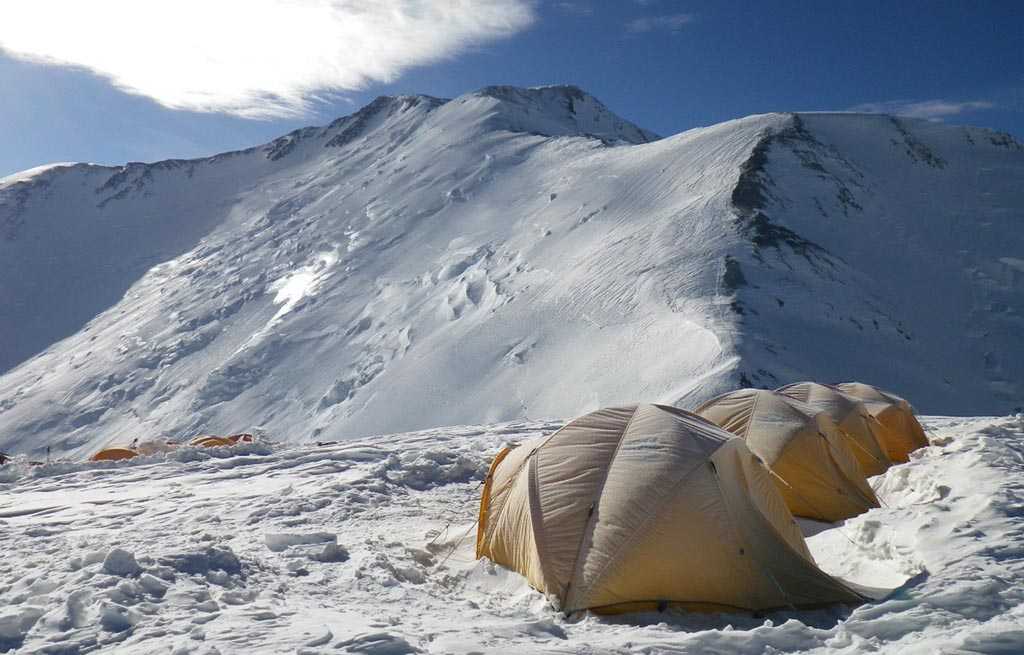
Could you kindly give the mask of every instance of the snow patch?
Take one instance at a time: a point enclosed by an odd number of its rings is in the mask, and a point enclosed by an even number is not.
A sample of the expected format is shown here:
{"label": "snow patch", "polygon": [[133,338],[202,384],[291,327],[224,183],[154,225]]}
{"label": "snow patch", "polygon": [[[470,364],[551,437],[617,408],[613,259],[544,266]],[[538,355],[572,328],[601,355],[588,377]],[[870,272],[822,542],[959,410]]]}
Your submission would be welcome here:
{"label": "snow patch", "polygon": [[294,310],[303,299],[315,294],[325,279],[331,274],[331,270],[340,258],[336,251],[318,253],[313,262],[286,276],[269,285],[270,290],[276,293],[274,303],[281,306],[271,320],[268,328],[274,325],[285,315]]}

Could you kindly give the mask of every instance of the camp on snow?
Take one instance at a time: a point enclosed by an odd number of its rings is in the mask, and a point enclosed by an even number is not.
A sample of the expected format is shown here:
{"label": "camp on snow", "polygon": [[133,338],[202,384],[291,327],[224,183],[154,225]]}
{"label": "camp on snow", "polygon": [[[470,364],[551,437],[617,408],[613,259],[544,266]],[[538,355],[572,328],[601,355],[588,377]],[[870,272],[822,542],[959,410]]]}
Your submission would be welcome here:
{"label": "camp on snow", "polygon": [[856,603],[885,594],[833,578],[818,568],[766,465],[738,437],[689,412],[666,406],[645,404],[599,410],[570,422],[555,433],[503,449],[495,457],[484,484],[479,514],[476,553],[524,575],[533,587],[557,599],[564,613],[587,609],[607,613],[674,607],[706,611],[764,610],[789,607],[813,607],[836,603]]}
{"label": "camp on snow", "polygon": [[888,457],[894,462],[902,463],[909,461],[909,453],[919,448],[929,445],[928,440],[921,425],[916,418],[913,408],[908,401],[894,394],[863,383],[852,382],[837,384],[836,388],[848,395],[860,400],[881,426],[882,444]]}
{"label": "camp on snow", "polygon": [[776,392],[806,404],[817,410],[826,412],[835,422],[849,445],[865,475],[869,477],[883,473],[893,464],[886,454],[880,442],[880,427],[877,421],[872,417],[863,403],[832,386],[813,382],[800,382],[777,388]]}
{"label": "camp on snow", "polygon": [[793,515],[820,521],[834,522],[855,516],[880,505],[845,440],[828,414],[772,391],[747,388],[730,392],[706,402],[696,409],[695,413],[745,440],[750,451],[759,457],[768,468],[778,489]]}
{"label": "camp on snow", "polygon": [[[907,401],[861,382],[833,386],[804,381],[775,390],[740,389],[718,396],[691,412],[669,406],[642,404],[602,409],[573,420],[552,434],[505,447],[494,458],[483,485],[477,527],[476,554],[523,575],[533,587],[549,596],[566,614],[581,610],[614,613],[673,608],[695,611],[760,611],[785,608],[810,608],[882,598],[890,591],[865,587],[831,576],[817,567],[794,516],[835,523],[880,505],[865,476],[882,472],[928,442]],[[168,452],[180,446],[173,441],[133,441],[130,446],[110,446],[91,456],[91,461],[111,461]],[[193,447],[226,447],[255,441],[249,433],[226,436],[200,435],[186,444]]]}
{"label": "camp on snow", "polygon": [[[141,456],[147,456],[170,452],[177,448],[181,445],[172,441],[148,440],[141,441],[136,440],[127,446],[111,446],[105,447],[90,456],[88,460],[94,462],[123,460]],[[194,438],[187,444],[192,447],[228,447],[243,443],[252,443],[256,440],[253,435],[248,433],[240,433],[227,436],[203,435]]]}

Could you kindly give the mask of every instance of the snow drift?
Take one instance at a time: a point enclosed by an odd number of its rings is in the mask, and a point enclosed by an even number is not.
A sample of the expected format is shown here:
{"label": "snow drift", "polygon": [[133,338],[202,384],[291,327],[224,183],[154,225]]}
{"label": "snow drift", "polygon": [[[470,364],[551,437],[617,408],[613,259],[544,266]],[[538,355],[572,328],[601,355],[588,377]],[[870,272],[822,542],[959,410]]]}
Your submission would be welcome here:
{"label": "snow drift", "polygon": [[859,379],[899,390],[925,412],[1002,413],[1024,404],[1023,231],[1024,146],[996,132],[873,115],[781,114],[754,116],[662,139],[620,118],[579,89],[490,87],[450,101],[423,96],[384,97],[326,127],[301,129],[263,146],[204,159],[107,167],[76,163],[37,170],[0,181],[0,447],[22,453],[52,446],[81,456],[108,442],[258,429],[288,441],[339,439],[439,425],[559,417],[638,400],[691,405],[739,385],[773,387],[801,379]]}

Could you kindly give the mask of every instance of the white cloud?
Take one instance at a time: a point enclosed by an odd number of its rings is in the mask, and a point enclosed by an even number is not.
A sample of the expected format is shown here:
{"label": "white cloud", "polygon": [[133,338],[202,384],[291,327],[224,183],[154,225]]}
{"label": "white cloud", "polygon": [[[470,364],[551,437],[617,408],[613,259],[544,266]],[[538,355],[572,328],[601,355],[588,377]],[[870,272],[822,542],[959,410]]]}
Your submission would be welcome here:
{"label": "white cloud", "polygon": [[849,111],[892,114],[902,116],[932,120],[941,120],[946,117],[958,115],[968,111],[975,111],[995,108],[994,102],[981,100],[958,102],[936,99],[923,101],[893,101],[866,103],[851,107]]}
{"label": "white cloud", "polygon": [[507,36],[526,28],[534,19],[533,0],[95,0],[4,0],[0,26],[0,50],[11,56],[42,62],[83,67],[110,78],[114,84],[128,92],[145,95],[171,108],[227,112],[252,117],[302,114],[318,93],[361,89],[372,82],[391,82],[408,68],[441,60],[482,42]]}
{"label": "white cloud", "polygon": [[670,32],[674,34],[678,32],[687,24],[691,23],[695,19],[692,14],[679,13],[668,15],[641,17],[628,22],[626,26],[627,31],[634,33],[641,33],[662,30]]}

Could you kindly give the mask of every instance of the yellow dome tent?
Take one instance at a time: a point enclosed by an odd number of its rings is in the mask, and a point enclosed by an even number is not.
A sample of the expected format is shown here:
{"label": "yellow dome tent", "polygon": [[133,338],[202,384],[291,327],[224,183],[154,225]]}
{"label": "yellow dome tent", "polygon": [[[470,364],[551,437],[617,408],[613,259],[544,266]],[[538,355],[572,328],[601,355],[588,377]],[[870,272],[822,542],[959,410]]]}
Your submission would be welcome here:
{"label": "yellow dome tent", "polygon": [[759,457],[772,472],[778,489],[792,514],[821,521],[834,522],[855,516],[880,505],[864,476],[856,459],[830,417],[826,414],[785,396],[766,390],[742,389],[714,398],[696,409],[695,413],[745,440],[750,451]]}
{"label": "yellow dome tent", "polygon": [[564,612],[588,609],[606,613],[674,606],[703,611],[754,610],[859,602],[869,597],[869,591],[831,577],[816,567],[800,532],[763,463],[738,439],[696,416],[669,406],[642,405],[599,410],[573,421],[555,433],[502,450],[493,461],[482,495],[476,554],[523,574],[535,588],[557,598]]}
{"label": "yellow dome tent", "polygon": [[879,434],[882,445],[890,459],[895,462],[907,462],[911,451],[930,445],[922,427],[917,420],[913,409],[909,402],[899,396],[864,383],[851,382],[836,385],[838,389],[864,403],[869,412],[882,426]]}
{"label": "yellow dome tent", "polygon": [[873,425],[874,421],[864,404],[834,387],[812,382],[801,382],[778,388],[776,392],[806,404],[817,410],[826,412],[833,420],[846,439],[864,474],[869,477],[883,473],[891,466],[891,462],[884,452]]}
{"label": "yellow dome tent", "polygon": [[132,448],[115,446],[102,449],[91,456],[88,460],[93,462],[108,461],[116,461],[130,459],[139,456],[138,452]]}

